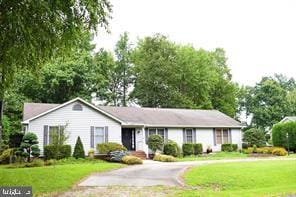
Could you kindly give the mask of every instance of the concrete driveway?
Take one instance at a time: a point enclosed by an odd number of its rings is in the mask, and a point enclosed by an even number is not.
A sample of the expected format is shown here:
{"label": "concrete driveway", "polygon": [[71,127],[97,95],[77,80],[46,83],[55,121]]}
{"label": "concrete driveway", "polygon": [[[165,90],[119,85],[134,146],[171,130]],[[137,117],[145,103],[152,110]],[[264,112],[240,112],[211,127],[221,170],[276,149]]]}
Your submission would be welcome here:
{"label": "concrete driveway", "polygon": [[261,160],[280,160],[278,159],[258,159],[248,158],[246,159],[222,160],[201,161],[183,162],[175,162],[169,163],[152,161],[150,160],[144,161],[143,165],[130,166],[123,168],[107,172],[92,175],[81,182],[78,186],[111,186],[115,185],[126,186],[139,186],[137,187],[146,186],[164,185],[169,186],[183,186],[183,183],[180,178],[180,175],[189,167],[208,164],[215,163],[241,162],[251,162]]}

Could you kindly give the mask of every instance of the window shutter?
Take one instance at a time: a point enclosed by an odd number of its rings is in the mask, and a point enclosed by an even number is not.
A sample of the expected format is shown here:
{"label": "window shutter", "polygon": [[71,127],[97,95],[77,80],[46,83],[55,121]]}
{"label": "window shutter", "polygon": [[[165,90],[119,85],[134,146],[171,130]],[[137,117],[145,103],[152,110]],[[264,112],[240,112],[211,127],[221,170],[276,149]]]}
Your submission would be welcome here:
{"label": "window shutter", "polygon": [[108,126],[105,126],[105,143],[108,142]]}
{"label": "window shutter", "polygon": [[148,136],[149,138],[148,132],[148,128],[145,128],[145,141],[147,145],[148,141]]}
{"label": "window shutter", "polygon": [[186,141],[186,131],[184,127],[183,130],[183,143],[186,143],[187,139]]}
{"label": "window shutter", "polygon": [[90,147],[93,148],[94,148],[94,126],[91,126],[90,129]]}
{"label": "window shutter", "polygon": [[194,128],[193,131],[193,143],[196,143],[196,128]]}
{"label": "window shutter", "polygon": [[44,146],[48,145],[48,135],[49,137],[48,132],[48,125],[44,125],[43,140],[43,144]]}
{"label": "window shutter", "polygon": [[229,143],[232,144],[232,134],[231,129],[230,127],[228,131]]}
{"label": "window shutter", "polygon": [[164,142],[168,142],[168,128],[165,128],[164,133]]}
{"label": "window shutter", "polygon": [[214,127],[213,129],[213,140],[215,147],[216,145],[216,131]]}

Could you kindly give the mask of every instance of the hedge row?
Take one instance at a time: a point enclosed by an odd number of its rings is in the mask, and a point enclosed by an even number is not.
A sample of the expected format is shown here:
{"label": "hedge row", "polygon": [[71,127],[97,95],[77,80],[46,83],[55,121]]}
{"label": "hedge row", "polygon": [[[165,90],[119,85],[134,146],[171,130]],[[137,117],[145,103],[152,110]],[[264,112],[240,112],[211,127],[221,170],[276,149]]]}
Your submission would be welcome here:
{"label": "hedge row", "polygon": [[221,146],[221,150],[225,152],[236,152],[238,149],[238,145],[236,144],[222,144]]}
{"label": "hedge row", "polygon": [[[283,147],[286,149],[288,149],[288,140],[289,142],[289,148],[290,150],[295,152],[296,150],[296,121],[292,121],[284,123],[279,123],[273,126],[272,131],[272,138],[273,144],[274,146]],[[288,132],[289,139],[287,139],[287,134]]]}
{"label": "hedge row", "polygon": [[44,156],[45,160],[54,159],[58,159],[56,160],[67,158],[71,156],[71,145],[66,145],[58,146],[52,145],[48,145],[44,147]]}
{"label": "hedge row", "polygon": [[194,155],[202,154],[203,150],[202,144],[200,143],[195,144],[191,143],[184,143],[182,146],[182,148],[183,156]]}

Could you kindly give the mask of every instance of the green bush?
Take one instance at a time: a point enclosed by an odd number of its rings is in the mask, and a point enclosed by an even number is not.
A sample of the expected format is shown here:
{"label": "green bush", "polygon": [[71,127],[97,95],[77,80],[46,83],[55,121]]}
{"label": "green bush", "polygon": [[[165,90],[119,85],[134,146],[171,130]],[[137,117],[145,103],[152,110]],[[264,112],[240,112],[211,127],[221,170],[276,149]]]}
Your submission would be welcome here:
{"label": "green bush", "polygon": [[60,148],[59,152],[59,156],[58,159],[61,159],[71,157],[71,145],[63,145],[58,148]]}
{"label": "green bush", "polygon": [[44,158],[45,160],[54,159],[58,159],[56,160],[67,158],[71,156],[71,146],[69,145],[63,145],[59,146],[53,145],[48,145],[44,147]]}
{"label": "green bush", "polygon": [[80,138],[80,136],[78,136],[74,149],[73,156],[74,157],[77,159],[80,158],[85,158],[85,153],[84,148],[82,142]]}
{"label": "green bush", "polygon": [[153,159],[154,161],[169,162],[175,162],[176,160],[176,158],[170,155],[156,154]]}
{"label": "green bush", "polygon": [[53,145],[48,145],[44,147],[44,158],[45,160],[56,159],[58,155],[57,151],[57,147]]}
{"label": "green bush", "polygon": [[139,164],[143,164],[143,162],[140,158],[133,156],[127,156],[129,155],[125,156],[122,158],[122,162],[129,165]]}
{"label": "green bush", "polygon": [[159,135],[150,135],[148,139],[148,142],[147,143],[149,148],[154,152],[156,152],[158,150],[162,150],[163,148],[164,143],[163,138]]}
{"label": "green bush", "polygon": [[50,159],[50,160],[45,161],[45,165],[48,166],[54,165],[58,162],[54,159]]}
{"label": "green bush", "polygon": [[266,145],[266,140],[264,131],[256,128],[252,128],[245,131],[244,130],[243,137],[243,141],[248,144],[249,147],[255,145],[258,147],[261,147]]}
{"label": "green bush", "polygon": [[9,147],[12,148],[16,148],[20,147],[24,134],[25,133],[19,132],[15,132],[17,133],[13,133],[9,135]]}
{"label": "green bush", "polygon": [[171,140],[168,141],[168,142],[164,144],[164,146],[163,150],[164,154],[169,155],[176,157],[180,155],[180,149],[177,143]]}
{"label": "green bush", "polygon": [[38,146],[38,139],[36,134],[31,132],[27,132],[23,137],[20,147],[19,151],[21,156],[25,157],[29,163],[31,160],[31,159],[30,155],[34,155],[32,156],[37,157],[40,155],[40,150]]}
{"label": "green bush", "polygon": [[183,157],[184,156],[193,155],[194,153],[194,147],[192,143],[184,143],[182,146]]}
{"label": "green bush", "polygon": [[127,149],[122,145],[118,143],[110,142],[106,143],[97,144],[97,149],[100,154],[109,154],[110,152],[117,151],[126,151]]}
{"label": "green bush", "polygon": [[194,155],[198,155],[203,153],[203,148],[201,143],[197,143],[193,145],[194,151]]}
{"label": "green bush", "polygon": [[279,123],[273,126],[272,131],[272,141],[274,146],[285,147],[283,148],[288,149],[287,132],[289,136],[289,149],[292,151],[296,152],[296,121],[291,121],[289,122],[283,123]]}
{"label": "green bush", "polygon": [[10,159],[14,154],[14,149],[10,148],[5,150],[4,150],[0,156],[0,163],[3,164],[8,164],[10,160]]}
{"label": "green bush", "polygon": [[238,149],[238,145],[236,144],[222,144],[221,146],[221,150],[225,152],[236,152]]}
{"label": "green bush", "polygon": [[285,156],[289,153],[283,148],[276,148],[272,150],[272,154],[274,155],[281,156]]}

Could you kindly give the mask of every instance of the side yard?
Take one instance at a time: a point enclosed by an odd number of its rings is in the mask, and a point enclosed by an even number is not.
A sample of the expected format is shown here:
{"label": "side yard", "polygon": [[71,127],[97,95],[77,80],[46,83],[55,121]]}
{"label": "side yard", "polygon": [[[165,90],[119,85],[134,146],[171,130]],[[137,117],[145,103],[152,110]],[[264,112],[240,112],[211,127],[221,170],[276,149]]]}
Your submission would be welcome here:
{"label": "side yard", "polygon": [[277,160],[279,161],[264,161],[240,163],[234,163],[212,164],[203,166],[195,167],[187,171],[183,177],[188,189],[178,192],[180,196],[234,196],[260,196],[271,195],[292,194],[296,194],[296,160],[284,161]]}
{"label": "side yard", "polygon": [[0,166],[0,186],[32,186],[34,195],[35,194],[54,192],[59,192],[64,191],[71,188],[74,184],[83,178],[93,173],[105,171],[118,168],[125,166],[126,165],[115,163],[111,163],[103,162],[97,161],[99,162],[89,162],[69,164],[49,166],[38,167],[28,168],[5,168],[8,166]]}

